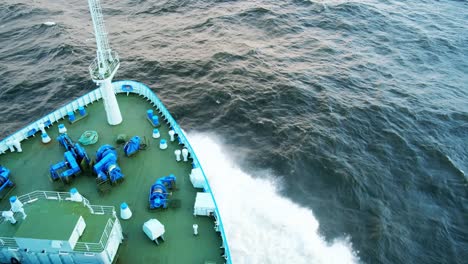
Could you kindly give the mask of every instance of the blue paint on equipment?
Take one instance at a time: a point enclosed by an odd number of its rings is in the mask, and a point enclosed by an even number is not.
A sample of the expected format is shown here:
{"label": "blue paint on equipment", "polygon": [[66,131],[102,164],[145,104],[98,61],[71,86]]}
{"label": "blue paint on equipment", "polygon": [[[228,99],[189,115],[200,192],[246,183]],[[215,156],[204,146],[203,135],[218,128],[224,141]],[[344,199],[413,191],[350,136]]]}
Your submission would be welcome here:
{"label": "blue paint on equipment", "polygon": [[126,92],[130,92],[133,91],[133,87],[130,85],[126,84],[121,86],[122,91]]}
{"label": "blue paint on equipment", "polygon": [[151,186],[149,195],[149,199],[150,209],[163,208],[167,208],[168,204],[168,198],[167,198],[169,194],[167,190],[169,189],[173,189],[175,186],[176,178],[173,174],[169,175],[170,176],[160,178]]}
{"label": "blue paint on equipment", "polygon": [[140,137],[136,136],[133,136],[124,146],[124,150],[125,154],[127,157],[132,155],[139,151],[140,149],[140,144],[141,140]]}
{"label": "blue paint on equipment", "polygon": [[78,109],[79,113],[81,116],[85,116],[86,115],[86,111],[84,107],[82,106],[81,105]]}
{"label": "blue paint on equipment", "polygon": [[56,139],[66,150],[64,154],[64,160],[58,163],[54,164],[50,166],[50,175],[52,180],[60,179],[68,184],[69,181],[69,177],[78,175],[82,170],[82,165],[89,165],[90,160],[86,152],[83,148],[79,143],[74,144],[67,134],[62,134]]}
{"label": "blue paint on equipment", "polygon": [[93,168],[94,171],[97,175],[97,179],[102,182],[110,180],[111,183],[114,183],[118,181],[123,179],[124,175],[122,173],[120,168],[117,163],[117,153],[115,150],[115,148],[109,145],[102,145],[98,150],[96,156],[96,163]]}
{"label": "blue paint on equipment", "polygon": [[68,112],[69,121],[72,122],[73,122],[77,119],[76,118],[74,114],[71,110],[70,112]]}
{"label": "blue paint on equipment", "polygon": [[152,120],[152,122],[154,126],[158,126],[159,124],[158,116],[154,115],[151,120]]}
{"label": "blue paint on equipment", "polygon": [[153,117],[153,111],[154,110],[151,109],[147,110],[147,117],[150,119],[154,118]]}
{"label": "blue paint on equipment", "polygon": [[27,137],[33,136],[38,130],[34,128],[30,130],[27,132]]}
{"label": "blue paint on equipment", "polygon": [[67,131],[67,130],[64,124],[59,124],[58,126],[58,130],[60,134],[66,133]]}
{"label": "blue paint on equipment", "polygon": [[1,166],[0,167],[0,191],[4,190],[5,188],[14,186],[14,183],[9,179],[10,171],[10,170],[5,167]]}

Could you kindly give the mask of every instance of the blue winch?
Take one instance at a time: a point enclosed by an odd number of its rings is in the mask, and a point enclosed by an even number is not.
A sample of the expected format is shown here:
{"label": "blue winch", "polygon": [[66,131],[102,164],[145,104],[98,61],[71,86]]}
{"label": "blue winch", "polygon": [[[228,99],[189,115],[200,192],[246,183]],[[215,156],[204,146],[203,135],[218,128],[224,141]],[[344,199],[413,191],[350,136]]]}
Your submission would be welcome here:
{"label": "blue winch", "polygon": [[140,150],[145,150],[148,145],[148,143],[145,136],[143,139],[138,136],[133,136],[129,141],[125,143],[124,148],[124,152],[127,157],[129,157],[136,153]]}
{"label": "blue winch", "polygon": [[169,175],[170,176],[160,178],[151,186],[149,195],[149,199],[150,209],[163,208],[167,208],[168,204],[168,200],[167,196],[169,195],[167,189],[173,189],[175,186],[176,178],[173,174]]}
{"label": "blue winch", "polygon": [[0,167],[0,191],[4,190],[5,188],[14,186],[14,184],[9,178],[10,170],[5,167],[1,166]]}
{"label": "blue winch", "polygon": [[140,149],[140,137],[136,136],[133,136],[124,146],[124,152],[127,157],[132,155],[139,151]]}
{"label": "blue winch", "polygon": [[110,180],[111,184],[121,180],[123,180],[124,175],[122,173],[120,168],[117,163],[117,153],[114,147],[110,145],[102,145],[98,150],[96,156],[96,163],[93,168],[94,171],[97,175],[97,180],[101,182],[105,182]]}
{"label": "blue winch", "polygon": [[50,166],[50,171],[51,179],[55,181],[55,180],[60,179],[65,182],[69,182],[69,177],[79,174],[82,170],[84,165],[89,165],[90,160],[86,152],[83,148],[79,143],[74,144],[67,134],[61,134],[57,139],[60,144],[63,145],[66,150],[64,154],[64,160],[56,164]]}

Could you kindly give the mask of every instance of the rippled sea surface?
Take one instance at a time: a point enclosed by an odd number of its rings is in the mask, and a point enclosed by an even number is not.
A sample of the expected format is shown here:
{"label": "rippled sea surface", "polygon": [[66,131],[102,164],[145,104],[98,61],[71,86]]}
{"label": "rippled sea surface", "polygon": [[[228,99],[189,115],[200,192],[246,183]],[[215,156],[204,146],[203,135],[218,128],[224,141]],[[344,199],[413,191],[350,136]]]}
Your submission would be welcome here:
{"label": "rippled sea surface", "polygon": [[[281,186],[281,195],[312,211],[320,224],[320,235],[329,243],[345,236],[362,263],[465,263],[468,258],[468,149],[468,5],[467,1],[391,0],[359,0],[283,1],[261,0],[239,1],[218,0],[188,1],[102,0],[111,45],[121,56],[121,67],[115,79],[132,79],[147,83],[158,94],[185,130],[217,134],[243,169],[250,171],[269,171],[269,176],[259,173],[256,177],[273,177]],[[0,0],[0,136],[4,137],[68,101],[93,89],[87,68],[96,53],[87,0]],[[56,21],[55,27],[43,25],[47,21]],[[241,199],[249,199],[248,192]],[[251,250],[262,251],[261,246]]]}

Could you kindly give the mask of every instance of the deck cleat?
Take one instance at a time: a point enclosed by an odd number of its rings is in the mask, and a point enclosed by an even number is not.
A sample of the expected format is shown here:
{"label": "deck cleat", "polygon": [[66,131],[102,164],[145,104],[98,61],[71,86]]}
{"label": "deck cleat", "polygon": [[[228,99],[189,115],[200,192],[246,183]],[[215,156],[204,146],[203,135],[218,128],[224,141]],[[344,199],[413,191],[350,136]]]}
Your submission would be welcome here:
{"label": "deck cleat", "polygon": [[170,141],[173,142],[175,139],[174,134],[175,136],[175,131],[171,129],[168,133],[170,137]]}
{"label": "deck cleat", "polygon": [[187,162],[188,160],[188,156],[189,152],[185,147],[183,150],[182,148],[182,153],[184,162]]}
{"label": "deck cleat", "polygon": [[181,161],[181,150],[178,149],[174,151],[175,157],[176,155],[176,160],[177,162]]}

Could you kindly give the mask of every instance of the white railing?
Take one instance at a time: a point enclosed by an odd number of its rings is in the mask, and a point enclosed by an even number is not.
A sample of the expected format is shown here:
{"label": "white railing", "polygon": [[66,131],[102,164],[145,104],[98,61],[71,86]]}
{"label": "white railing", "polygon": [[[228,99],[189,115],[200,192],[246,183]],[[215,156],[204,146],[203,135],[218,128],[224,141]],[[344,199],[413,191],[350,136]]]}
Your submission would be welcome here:
{"label": "white railing", "polygon": [[[225,256],[227,263],[231,263],[231,257],[224,228],[218,208],[217,204],[205,174],[197,158],[184,133],[175,120],[171,115],[164,105],[152,90],[144,84],[134,81],[118,81],[113,83],[113,86],[116,93],[134,93],[143,96],[153,104],[162,114],[172,128],[178,135],[180,142],[189,150],[195,166],[201,168],[205,181],[205,192],[207,192],[211,195],[215,205],[215,217],[217,220],[217,224],[223,243],[222,247],[225,249]],[[24,128],[7,137],[0,142],[0,154],[5,153],[8,149],[8,143],[12,140],[22,141],[30,137],[33,131],[39,131],[39,124],[49,123],[52,124],[67,116],[69,111],[75,111],[81,106],[85,106],[101,99],[102,95],[99,88],[86,94],[66,105],[51,113],[28,125]],[[102,212],[92,207],[91,205],[92,211],[96,210],[97,213],[101,212],[108,213],[106,208],[101,208]]]}
{"label": "white railing", "polygon": [[[69,192],[65,192],[43,191],[34,191],[24,195],[19,196],[18,198],[24,205],[43,199],[48,200],[67,201],[71,201],[71,196]],[[115,215],[115,209],[113,206],[91,205],[88,199],[82,196],[83,200],[82,201],[83,205],[89,209],[92,214],[98,214],[103,215],[101,214]]]}
{"label": "white railing", "polygon": [[0,237],[0,248],[4,247],[13,248],[18,248],[18,246],[15,239],[14,238],[4,237]]}
{"label": "white railing", "polygon": [[109,219],[106,225],[99,241],[99,242],[94,243],[82,242],[77,242],[73,250],[76,251],[89,252],[93,252],[98,253],[103,251],[107,246],[114,224],[117,220],[116,221],[112,221],[112,219]]}
{"label": "white railing", "polygon": [[44,199],[49,200],[55,200],[59,201],[68,200],[70,199],[70,193],[64,192],[44,191],[36,191],[20,196],[18,198],[23,204],[27,204],[32,203],[38,200]]}
{"label": "white railing", "polygon": [[115,210],[113,206],[108,206],[94,205],[90,205],[90,208],[93,214],[107,215],[114,214],[115,212]]}
{"label": "white railing", "polygon": [[0,142],[0,154],[5,153],[9,149],[8,144],[11,141],[15,140],[22,141],[34,135],[35,132],[40,131],[39,127],[40,124],[44,124],[48,127],[62,119],[67,116],[69,111],[76,111],[80,106],[85,106],[101,99],[102,95],[100,89],[96,89],[74,100],[66,105],[61,107],[53,112],[49,113],[38,120],[28,125],[9,136],[4,139]]}
{"label": "white railing", "polygon": [[[71,201],[71,196],[69,192],[65,192],[43,191],[36,191],[17,197],[23,204],[27,204],[32,203],[38,200],[48,200],[67,201]],[[82,196],[83,200],[82,201],[83,205],[89,209],[92,214],[97,214],[101,215],[105,214],[110,215],[115,215],[115,209],[113,206],[91,205],[88,199]]]}
{"label": "white railing", "polygon": [[114,51],[112,51],[110,55],[112,60],[108,62],[108,67],[106,73],[104,73],[104,75],[105,76],[100,76],[99,69],[98,60],[96,57],[91,63],[88,68],[90,74],[94,80],[102,80],[103,78],[108,78],[114,71],[118,66],[119,64],[119,58],[118,54]]}
{"label": "white railing", "polygon": [[[25,205],[35,202],[39,200],[53,200],[61,202],[62,201],[71,201],[71,196],[69,192],[40,191],[36,191],[16,197],[20,201]],[[88,243],[78,242],[77,245],[79,244],[77,251],[96,252],[100,252],[104,249],[107,244],[110,233],[109,229],[112,230],[113,223],[112,218],[108,220],[100,240],[96,243]],[[84,196],[83,199],[82,204],[89,209],[92,214],[103,214],[112,215],[112,217],[115,217],[115,208],[111,206],[91,205],[87,199]],[[0,248],[5,247],[15,248],[18,247],[14,238],[8,237],[0,237]],[[19,213],[15,213],[15,217],[20,217]],[[1,218],[0,224],[2,223],[4,218]]]}

